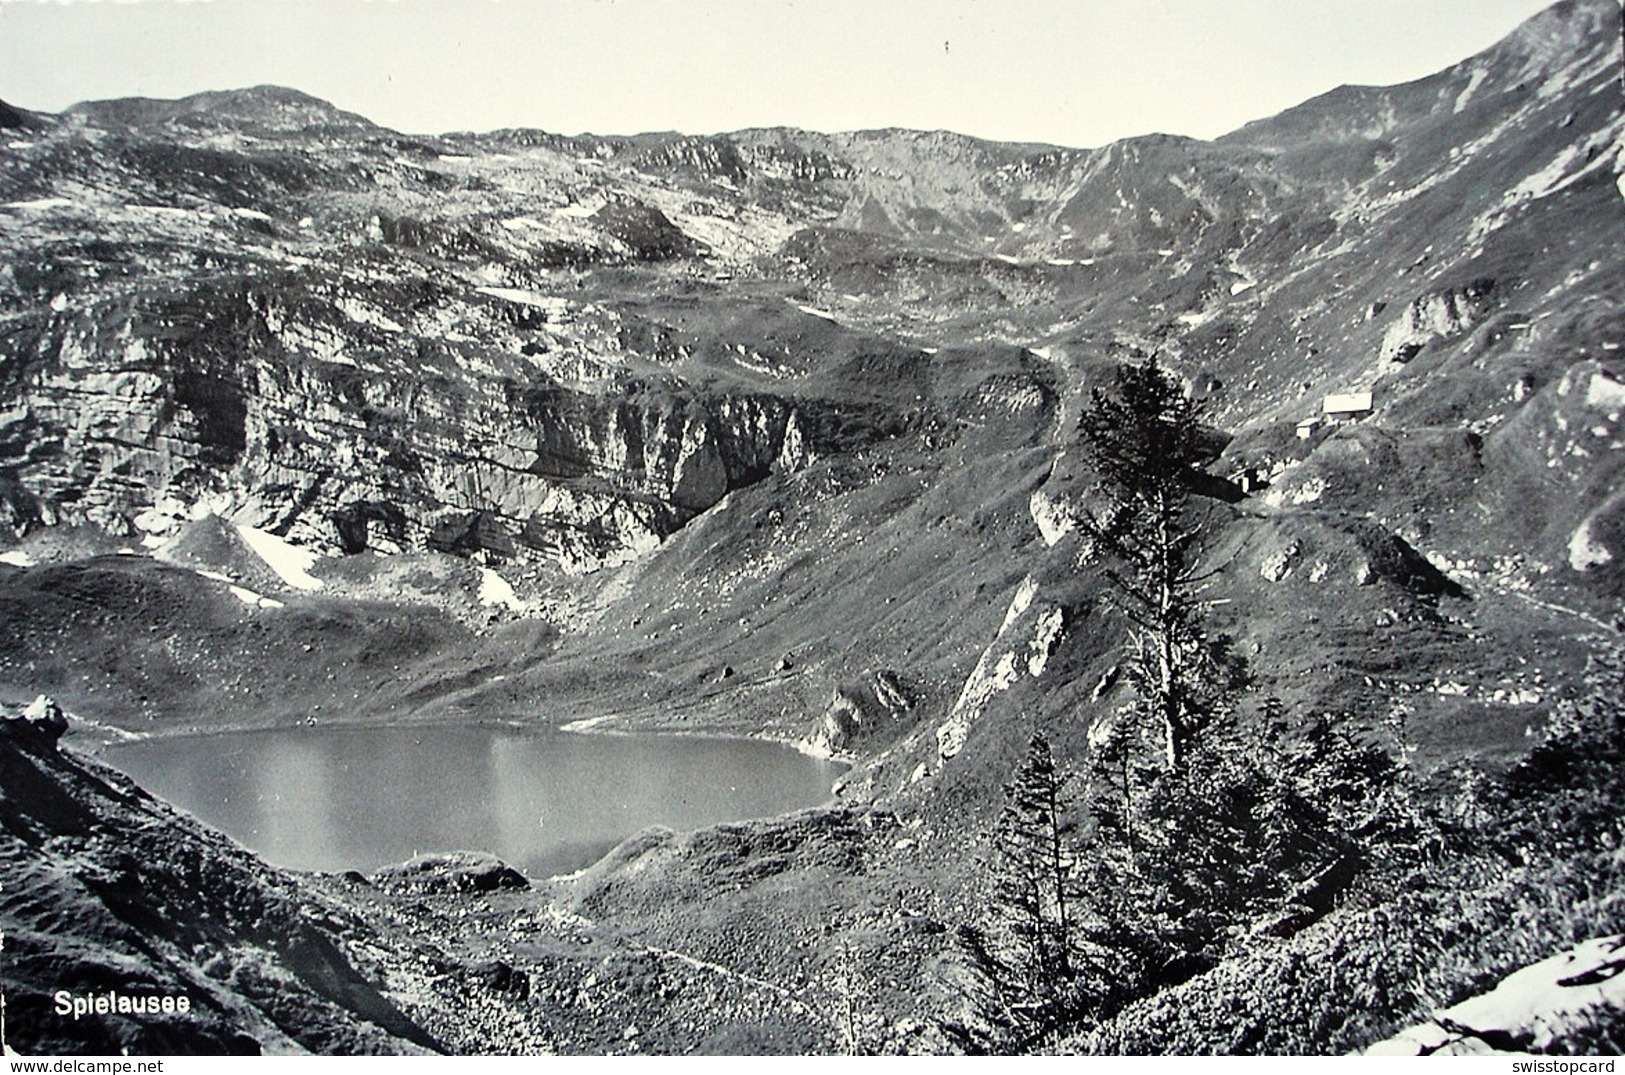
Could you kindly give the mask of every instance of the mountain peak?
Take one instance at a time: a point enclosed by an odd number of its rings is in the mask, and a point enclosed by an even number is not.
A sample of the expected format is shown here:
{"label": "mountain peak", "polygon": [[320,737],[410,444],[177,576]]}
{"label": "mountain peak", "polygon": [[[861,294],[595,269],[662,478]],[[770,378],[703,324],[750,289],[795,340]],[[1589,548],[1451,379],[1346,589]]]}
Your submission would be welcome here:
{"label": "mountain peak", "polygon": [[176,124],[183,126],[227,126],[262,132],[284,132],[314,129],[369,129],[376,126],[362,116],[339,109],[331,103],[294,89],[273,85],[260,85],[252,87],[204,92],[173,100],[135,97],[103,101],[81,102],[66,111],[100,125],[142,127]]}
{"label": "mountain peak", "polygon": [[43,121],[37,116],[26,111],[14,107],[0,99],[0,129],[18,129],[37,128],[41,126]]}
{"label": "mountain peak", "polygon": [[1580,62],[1601,51],[1610,63],[1617,63],[1619,45],[1618,34],[1609,28],[1618,28],[1624,15],[1617,0],[1562,0],[1526,20],[1508,37],[1479,56],[1484,57],[1503,56],[1515,60],[1519,66],[1518,77],[1527,78],[1549,75]]}

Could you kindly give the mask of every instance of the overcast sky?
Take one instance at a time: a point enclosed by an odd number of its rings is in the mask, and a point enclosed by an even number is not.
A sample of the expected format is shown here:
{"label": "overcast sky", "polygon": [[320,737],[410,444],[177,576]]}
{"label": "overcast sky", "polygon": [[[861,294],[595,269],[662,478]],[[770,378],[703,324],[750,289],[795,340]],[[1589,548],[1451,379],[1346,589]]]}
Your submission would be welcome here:
{"label": "overcast sky", "polygon": [[1344,83],[1389,84],[1433,73],[1497,41],[1546,0],[193,0],[0,0],[0,98],[26,108],[55,111],[79,100],[127,96],[176,97],[205,90],[272,83],[295,87],[398,130],[420,133],[526,126],[562,133],[715,132],[754,126],[788,125],[828,131],[895,126],[951,130],[992,138],[1087,147],[1150,131],[1212,137]]}

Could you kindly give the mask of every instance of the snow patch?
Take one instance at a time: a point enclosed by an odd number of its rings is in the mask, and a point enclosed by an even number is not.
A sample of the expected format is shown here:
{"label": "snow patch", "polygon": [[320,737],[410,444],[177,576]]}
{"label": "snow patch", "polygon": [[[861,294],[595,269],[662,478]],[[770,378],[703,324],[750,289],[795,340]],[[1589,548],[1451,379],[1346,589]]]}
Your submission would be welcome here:
{"label": "snow patch", "polygon": [[180,219],[197,215],[194,211],[172,206],[151,205],[130,203],[126,205],[127,209],[139,212],[160,216]]}
{"label": "snow patch", "polygon": [[586,218],[594,215],[607,204],[600,200],[595,202],[591,202],[561,207],[555,211],[560,215],[573,218]]}
{"label": "snow patch", "polygon": [[268,598],[240,586],[230,585],[229,589],[232,594],[244,603],[252,607],[272,609],[285,607],[283,602]]}
{"label": "snow patch", "polygon": [[478,598],[483,606],[500,606],[516,612],[523,611],[525,606],[514,590],[511,584],[498,573],[490,568],[481,568],[481,579]]}
{"label": "snow patch", "polygon": [[5,208],[28,210],[46,210],[69,207],[74,204],[71,200],[59,197],[48,197],[37,199],[3,203]]}
{"label": "snow patch", "polygon": [[311,591],[323,589],[325,583],[309,574],[309,570],[319,558],[316,553],[296,546],[279,537],[254,527],[238,524],[237,529],[245,542],[285,583],[296,589]]}
{"label": "snow patch", "polygon": [[1556,191],[1565,185],[1562,181],[1574,164],[1583,159],[1585,147],[1573,145],[1567,147],[1540,170],[1527,177],[1511,190],[1507,199],[1514,201],[1520,198],[1537,198]]}
{"label": "snow patch", "polygon": [[1523,968],[1506,977],[1495,988],[1437,1013],[1429,1023],[1413,1027],[1366,1049],[1365,1055],[1484,1055],[1502,1052],[1492,1042],[1503,1043],[1520,1052],[1543,1053],[1595,1018],[1625,1007],[1625,934],[1588,940],[1565,952]]}
{"label": "snow patch", "polygon": [[1468,84],[1458,96],[1454,105],[1454,113],[1459,114],[1463,111],[1487,76],[1488,72],[1483,68],[1477,68],[1472,72]]}
{"label": "snow patch", "polygon": [[512,302],[545,310],[551,315],[562,315],[568,308],[568,300],[561,298],[518,289],[484,286],[473,289],[478,293]]}
{"label": "snow patch", "polygon": [[1604,372],[1599,371],[1593,375],[1588,385],[1586,400],[1588,406],[1605,410],[1614,410],[1625,406],[1625,383],[1616,380]]}
{"label": "snow patch", "polygon": [[16,549],[0,552],[0,563],[21,568],[35,567],[36,561],[24,551]]}
{"label": "snow patch", "polygon": [[1591,529],[1591,520],[1586,520],[1572,535],[1568,548],[1570,566],[1575,570],[1583,572],[1595,567],[1606,565],[1613,560],[1613,554],[1608,548],[1595,538]]}
{"label": "snow patch", "polygon": [[1502,225],[1513,211],[1533,200],[1556,194],[1609,167],[1608,148],[1617,149],[1612,133],[1606,129],[1594,134],[1582,142],[1567,146],[1542,168],[1511,188],[1498,204],[1479,216],[1468,230],[1468,243],[1480,243],[1489,233]]}
{"label": "snow patch", "polygon": [[814,307],[799,304],[795,304],[797,309],[801,312],[833,322],[838,323],[837,318],[833,313]]}

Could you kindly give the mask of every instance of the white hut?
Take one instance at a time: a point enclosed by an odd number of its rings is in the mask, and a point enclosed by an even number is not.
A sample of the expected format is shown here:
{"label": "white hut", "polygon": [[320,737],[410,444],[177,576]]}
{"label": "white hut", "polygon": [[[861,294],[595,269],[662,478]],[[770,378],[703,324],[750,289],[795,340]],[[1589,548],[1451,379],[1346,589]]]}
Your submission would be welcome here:
{"label": "white hut", "polygon": [[1356,419],[1370,413],[1373,409],[1373,392],[1369,390],[1327,395],[1323,403],[1323,413],[1329,421],[1344,421]]}

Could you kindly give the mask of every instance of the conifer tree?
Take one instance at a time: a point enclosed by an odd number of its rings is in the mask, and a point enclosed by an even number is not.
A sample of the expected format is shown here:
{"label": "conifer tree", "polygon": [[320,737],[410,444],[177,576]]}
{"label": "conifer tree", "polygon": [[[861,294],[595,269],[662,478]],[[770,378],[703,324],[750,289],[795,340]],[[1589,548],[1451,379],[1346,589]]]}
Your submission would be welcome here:
{"label": "conifer tree", "polygon": [[1231,675],[1205,636],[1195,561],[1200,526],[1191,505],[1193,484],[1208,453],[1197,406],[1155,361],[1142,366],[1120,366],[1113,386],[1095,389],[1080,422],[1081,442],[1096,472],[1090,513],[1083,521],[1091,555],[1100,561],[1116,604],[1133,625],[1124,665],[1137,694],[1136,714],[1157,727],[1166,769],[1181,770],[1197,737],[1214,718]]}
{"label": "conifer tree", "polygon": [[1015,951],[1011,961],[1017,996],[1012,998],[1030,1021],[1043,1022],[1052,1016],[1074,976],[1072,905],[1075,858],[1063,818],[1069,805],[1064,792],[1065,776],[1058,770],[1049,743],[1042,734],[1035,734],[1012,782],[1005,789],[1007,802],[998,827],[994,895],[1007,939]]}

